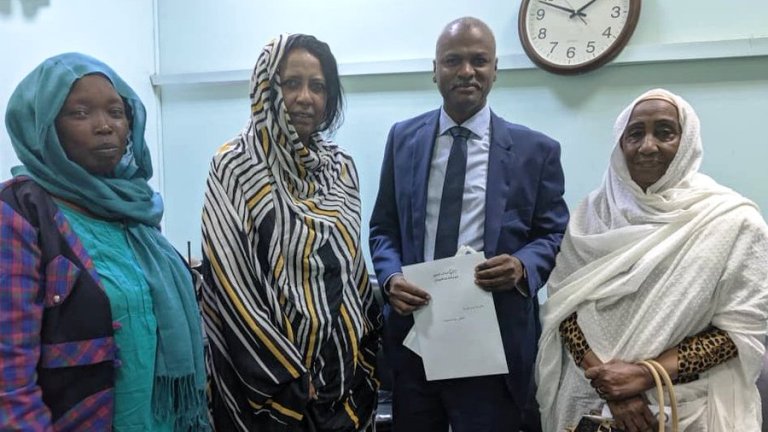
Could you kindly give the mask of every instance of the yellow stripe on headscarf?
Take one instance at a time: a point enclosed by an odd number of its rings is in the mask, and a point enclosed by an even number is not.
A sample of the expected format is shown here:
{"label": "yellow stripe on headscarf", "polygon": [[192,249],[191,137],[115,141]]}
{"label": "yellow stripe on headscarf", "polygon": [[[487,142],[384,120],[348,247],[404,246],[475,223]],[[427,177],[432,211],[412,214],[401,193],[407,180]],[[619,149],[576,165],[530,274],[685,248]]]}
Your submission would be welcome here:
{"label": "yellow stripe on headscarf", "polygon": [[201,306],[207,317],[213,321],[215,325],[219,328],[222,328],[222,324],[218,316],[217,317],[217,312],[213,311],[209,305],[205,302],[203,302]]}
{"label": "yellow stripe on headscarf", "polygon": [[287,337],[292,343],[295,342],[295,336],[292,327],[291,323],[288,318],[285,314],[283,314],[284,324],[285,328],[287,332]]}
{"label": "yellow stripe on headscarf", "polygon": [[305,417],[300,413],[289,409],[278,403],[270,400],[270,404],[274,409],[282,414],[300,421]]}
{"label": "yellow stripe on headscarf", "polygon": [[338,219],[335,223],[335,225],[340,232],[346,244],[348,249],[351,253],[351,256],[353,259],[356,258],[357,250],[355,247],[351,237],[346,227]]}
{"label": "yellow stripe on headscarf", "polygon": [[346,412],[354,424],[356,429],[359,428],[359,420],[353,409],[351,407],[348,400],[347,399],[344,403],[344,407]]}
{"label": "yellow stripe on headscarf", "polygon": [[[289,409],[271,400],[267,400],[267,405],[271,406],[274,410],[280,412],[282,414],[300,421],[303,419],[303,414]],[[259,410],[265,407],[264,406],[256,403],[249,399],[247,399],[248,404],[253,408]]]}
{"label": "yellow stripe on headscarf", "polygon": [[223,144],[217,149],[216,154],[217,155],[219,155],[230,150],[230,149],[235,146],[231,143],[233,142],[228,142]]}
{"label": "yellow stripe on headscarf", "polygon": [[259,83],[257,87],[257,88],[259,91],[263,91],[270,87],[270,83],[268,79],[265,79]]}
{"label": "yellow stripe on headscarf", "polygon": [[253,209],[272,189],[270,184],[265,184],[256,194],[247,201],[247,206],[249,210],[253,210]]}
{"label": "yellow stripe on headscarf", "polygon": [[[239,313],[241,318],[247,323],[250,328],[278,361],[289,373],[293,378],[297,378],[301,375],[296,368],[289,362],[283,354],[260,328],[246,310],[239,297],[234,291],[220,266],[216,257],[212,254],[208,253],[207,255],[217,277],[221,284],[224,288],[229,298]],[[210,246],[206,244],[206,250],[211,251]]]}
{"label": "yellow stripe on headscarf", "polygon": [[269,153],[270,144],[269,139],[269,135],[267,127],[266,126],[259,131],[261,135],[261,142],[263,150],[265,155],[268,155]]}
{"label": "yellow stripe on headscarf", "polygon": [[310,272],[309,263],[314,240],[316,235],[311,218],[305,216],[305,223],[307,227],[307,238],[305,244],[302,260],[303,266],[302,278],[307,307],[310,317],[310,325],[311,327],[307,351],[306,352],[305,365],[307,368],[311,367],[312,359],[312,355],[316,344],[317,332],[319,325],[317,315],[313,303],[313,297],[309,278]]}
{"label": "yellow stripe on headscarf", "polygon": [[363,276],[362,274],[363,279],[361,284],[359,284],[358,288],[358,292],[362,293],[369,290],[369,278],[367,272],[363,272]]}
{"label": "yellow stripe on headscarf", "polygon": [[281,276],[284,269],[284,260],[282,255],[281,254],[278,258],[277,263],[275,264],[274,273],[274,277],[276,281]]}
{"label": "yellow stripe on headscarf", "polygon": [[334,210],[327,210],[318,208],[314,202],[310,199],[307,199],[299,201],[303,204],[308,208],[314,213],[331,217],[338,217],[338,211]]}
{"label": "yellow stripe on headscarf", "polygon": [[[306,170],[303,165],[297,164],[296,166],[299,176],[302,180],[305,179],[306,175]],[[311,182],[310,185],[311,186],[312,186]]]}
{"label": "yellow stripe on headscarf", "polygon": [[251,109],[253,115],[254,114],[261,112],[263,109],[263,102],[260,100],[251,105]]}
{"label": "yellow stripe on headscarf", "polygon": [[347,333],[352,347],[352,352],[355,366],[357,366],[358,352],[358,342],[356,334],[347,310],[345,305],[343,303],[340,308],[340,312],[342,316],[345,325],[347,329]]}
{"label": "yellow stripe on headscarf", "polygon": [[[352,238],[347,229],[339,220],[335,220],[335,226],[340,232],[348,249],[351,253],[352,258],[356,257],[357,250],[354,245]],[[339,216],[339,212],[335,210],[327,210],[318,208],[316,204],[309,199],[299,201],[303,204],[311,211],[316,214],[337,218]]]}

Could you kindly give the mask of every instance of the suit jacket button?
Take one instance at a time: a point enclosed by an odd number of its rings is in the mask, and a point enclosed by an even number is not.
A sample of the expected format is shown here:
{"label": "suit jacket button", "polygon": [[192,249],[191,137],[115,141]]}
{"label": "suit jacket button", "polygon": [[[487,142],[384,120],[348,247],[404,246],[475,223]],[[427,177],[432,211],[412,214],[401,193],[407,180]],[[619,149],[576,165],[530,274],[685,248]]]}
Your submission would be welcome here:
{"label": "suit jacket button", "polygon": [[59,296],[58,294],[53,296],[53,302],[56,304],[60,303],[61,299],[60,294]]}

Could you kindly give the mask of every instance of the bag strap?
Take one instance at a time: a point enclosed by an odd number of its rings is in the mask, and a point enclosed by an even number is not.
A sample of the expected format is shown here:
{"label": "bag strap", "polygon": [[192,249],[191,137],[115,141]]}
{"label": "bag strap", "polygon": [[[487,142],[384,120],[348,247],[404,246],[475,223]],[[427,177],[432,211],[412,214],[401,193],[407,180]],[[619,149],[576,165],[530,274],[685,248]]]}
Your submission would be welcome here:
{"label": "bag strap", "polygon": [[679,432],[679,421],[676,397],[673,384],[669,375],[662,365],[654,360],[642,360],[637,363],[647,368],[650,372],[653,378],[655,384],[659,406],[658,418],[659,424],[658,432],[665,432],[665,423],[666,417],[663,409],[665,405],[664,400],[664,387],[666,387],[669,397],[672,417],[671,422],[672,432]]}
{"label": "bag strap", "polygon": [[647,360],[647,362],[653,365],[657,370],[663,381],[668,393],[671,411],[672,423],[671,423],[673,432],[678,432],[679,426],[678,408],[677,405],[676,395],[672,381],[668,373],[661,364],[654,360]]}
{"label": "bag strap", "polygon": [[659,404],[658,421],[659,426],[658,429],[659,432],[665,432],[665,414],[663,408],[665,404],[664,401],[664,393],[663,388],[662,381],[654,365],[648,361],[642,360],[637,363],[647,368],[651,374],[654,380],[658,404]]}

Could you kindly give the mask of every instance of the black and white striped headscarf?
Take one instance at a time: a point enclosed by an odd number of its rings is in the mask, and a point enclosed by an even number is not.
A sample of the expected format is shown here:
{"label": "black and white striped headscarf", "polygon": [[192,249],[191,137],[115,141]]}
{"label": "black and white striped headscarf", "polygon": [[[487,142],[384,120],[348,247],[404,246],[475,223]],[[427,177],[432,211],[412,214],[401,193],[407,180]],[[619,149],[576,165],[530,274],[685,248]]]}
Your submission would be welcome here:
{"label": "black and white striped headscarf", "polygon": [[[222,358],[248,356],[254,358],[245,372],[234,362],[213,365],[214,381],[222,393],[233,395],[228,407],[234,416],[248,416],[242,412],[266,411],[279,422],[302,418],[306,413],[297,411],[276,395],[309,371],[320,395],[312,420],[319,424],[348,424],[357,430],[369,420],[376,395],[374,368],[380,315],[371,291],[360,245],[361,220],[358,176],[351,157],[319,133],[314,133],[306,146],[301,142],[286,110],[278,71],[288,49],[290,37],[280,36],[265,47],[255,67],[250,86],[251,119],[238,136],[222,147],[212,162],[203,215],[204,250],[211,269],[211,290],[205,294],[206,324],[213,351],[222,353]],[[232,368],[248,385],[227,381],[220,368]],[[247,429],[248,421],[241,418],[242,431]],[[238,405],[243,397],[249,402],[245,407]]]}

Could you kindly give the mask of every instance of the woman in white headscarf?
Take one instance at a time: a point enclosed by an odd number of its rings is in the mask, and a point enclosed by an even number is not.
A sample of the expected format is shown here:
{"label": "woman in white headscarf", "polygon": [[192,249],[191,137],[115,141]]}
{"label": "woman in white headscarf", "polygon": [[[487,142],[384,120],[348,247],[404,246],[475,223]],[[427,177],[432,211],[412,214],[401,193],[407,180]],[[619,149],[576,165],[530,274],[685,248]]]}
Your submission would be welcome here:
{"label": "woman in white headscarf", "polygon": [[760,400],[755,384],[762,365],[764,335],[768,321],[768,228],[754,203],[699,172],[702,154],[699,120],[689,103],[666,90],[652,90],[635,99],[621,114],[614,125],[614,148],[603,184],[583,201],[573,215],[549,283],[549,298],[542,310],[543,331],[537,362],[538,397],[545,431],[561,431],[576,424],[581,416],[608,404],[618,427],[630,432],[649,430],[657,425],[648,405],[656,404],[650,372],[634,362],[653,358],[660,363],[675,382],[682,431],[757,431],[761,423]]}

